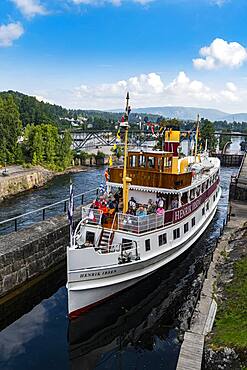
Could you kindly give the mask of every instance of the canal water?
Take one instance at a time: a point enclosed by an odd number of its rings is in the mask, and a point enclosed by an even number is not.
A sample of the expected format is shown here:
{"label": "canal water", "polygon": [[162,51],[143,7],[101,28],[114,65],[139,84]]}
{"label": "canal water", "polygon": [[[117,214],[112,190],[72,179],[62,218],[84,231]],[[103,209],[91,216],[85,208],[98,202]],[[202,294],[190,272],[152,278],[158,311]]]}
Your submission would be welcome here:
{"label": "canal water", "polygon": [[[17,195],[5,200],[0,203],[0,222],[38,209],[60,201],[69,197],[70,178],[73,182],[75,195],[94,189],[100,186],[101,183],[105,181],[104,173],[106,169],[102,167],[94,169],[90,168],[87,171],[70,174],[62,175],[55,177],[44,186],[41,188],[31,190]],[[42,210],[41,212],[32,214],[31,216],[24,217],[18,221],[18,228],[27,227],[34,223],[38,222],[42,220]],[[46,211],[46,218],[48,218],[62,213],[64,209],[64,204],[62,203]],[[12,232],[14,229],[14,221],[0,227],[0,234],[4,234],[8,232]],[[80,205],[81,198],[77,198],[74,206]],[[94,193],[90,193],[84,200],[86,203],[87,199]]]}
{"label": "canal water", "polygon": [[[227,211],[227,202],[230,177],[238,169],[222,168],[221,177],[222,194],[216,216],[202,238],[192,247],[190,251],[172,264],[160,270],[147,279],[106,303],[96,308],[70,324],[67,317],[66,271],[64,266],[50,275],[7,309],[15,313],[7,319],[1,318],[0,349],[0,370],[39,370],[43,369],[76,370],[121,370],[133,370],[152,369],[175,370],[180,348],[179,338],[182,330],[186,327],[201,281],[200,277],[213,249]],[[100,184],[103,178],[104,169],[94,169],[87,172],[61,176],[48,183],[45,188],[26,193],[1,204],[1,217],[9,217],[27,210],[36,208],[68,196],[68,189],[70,178],[74,181],[77,194]]]}

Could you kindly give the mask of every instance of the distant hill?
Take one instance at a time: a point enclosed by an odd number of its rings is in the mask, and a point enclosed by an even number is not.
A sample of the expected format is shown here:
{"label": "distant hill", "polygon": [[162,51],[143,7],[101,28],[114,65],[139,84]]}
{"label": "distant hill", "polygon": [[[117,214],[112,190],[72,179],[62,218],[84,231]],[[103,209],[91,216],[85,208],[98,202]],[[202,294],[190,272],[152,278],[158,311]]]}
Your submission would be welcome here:
{"label": "distant hill", "polygon": [[[56,124],[60,129],[71,127],[71,122],[76,121],[81,117],[87,118],[86,124],[92,124],[94,128],[98,129],[109,128],[114,128],[116,123],[122,116],[122,110],[101,111],[97,110],[66,109],[59,105],[47,103],[37,100],[36,97],[27,95],[16,91],[7,91],[3,92],[0,92],[0,97],[11,95],[15,101],[19,109],[20,114],[20,118],[24,127],[29,123],[39,124],[44,123],[51,123]],[[212,121],[224,121],[233,122],[234,120],[240,122],[247,122],[247,113],[230,114],[216,109],[211,109],[190,107],[174,106],[167,106],[165,107],[152,107],[133,109],[130,116],[130,123],[135,123],[139,122],[139,116],[143,119],[146,115],[152,121],[156,121],[159,116],[162,116],[166,118],[175,118],[187,121],[195,121],[198,114],[203,118],[206,118]],[[78,127],[82,124],[78,121]]]}
{"label": "distant hill", "polygon": [[247,121],[247,113],[231,114],[215,109],[205,108],[188,107],[176,106],[168,106],[164,107],[152,107],[133,109],[133,113],[144,113],[157,115],[161,115],[167,118],[175,118],[183,120],[196,120],[198,113],[201,117],[206,118],[212,121],[223,121],[225,120],[229,122],[238,121],[242,122],[243,121]]}

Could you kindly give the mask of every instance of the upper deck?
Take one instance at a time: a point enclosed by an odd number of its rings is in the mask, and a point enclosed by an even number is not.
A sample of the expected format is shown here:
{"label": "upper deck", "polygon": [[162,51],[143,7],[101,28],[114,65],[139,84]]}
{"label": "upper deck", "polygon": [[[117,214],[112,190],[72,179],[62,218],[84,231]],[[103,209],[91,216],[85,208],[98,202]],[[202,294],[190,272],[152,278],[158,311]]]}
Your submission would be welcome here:
{"label": "upper deck", "polygon": [[[128,152],[127,165],[127,175],[131,180],[131,184],[134,185],[148,187],[172,189],[181,189],[191,185],[192,181],[192,171],[190,171],[188,158],[177,159],[179,157],[174,157],[173,153],[169,152],[154,150],[144,150],[146,149],[139,150],[135,149]],[[123,166],[118,167],[111,167],[109,170],[110,183],[123,183]]]}

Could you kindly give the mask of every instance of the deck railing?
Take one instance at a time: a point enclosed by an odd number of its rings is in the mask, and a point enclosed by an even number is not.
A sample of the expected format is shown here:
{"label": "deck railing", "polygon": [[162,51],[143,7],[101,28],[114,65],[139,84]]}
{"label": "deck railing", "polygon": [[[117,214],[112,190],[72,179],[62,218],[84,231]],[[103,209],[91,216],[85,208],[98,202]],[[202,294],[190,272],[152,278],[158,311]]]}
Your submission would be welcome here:
{"label": "deck railing", "polygon": [[118,214],[118,228],[119,230],[128,231],[134,233],[139,234],[162,227],[165,225],[165,219],[164,215],[151,214],[149,215],[139,216],[135,216],[127,214]]}

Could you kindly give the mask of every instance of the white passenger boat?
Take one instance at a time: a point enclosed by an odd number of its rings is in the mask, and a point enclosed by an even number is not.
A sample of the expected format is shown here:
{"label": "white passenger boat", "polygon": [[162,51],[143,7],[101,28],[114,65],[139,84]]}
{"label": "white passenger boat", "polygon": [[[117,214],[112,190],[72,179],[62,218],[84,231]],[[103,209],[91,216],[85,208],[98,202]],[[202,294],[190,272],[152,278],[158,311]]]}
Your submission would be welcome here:
{"label": "white passenger boat", "polygon": [[[128,120],[129,108],[127,95],[127,102],[125,120],[121,125],[125,133],[125,153],[123,166],[111,166],[108,171],[109,177],[106,183],[107,191],[97,202],[82,208],[82,218],[74,233],[67,251],[68,283],[68,303],[69,317],[72,319],[96,305],[147,277],[155,271],[175,259],[191,247],[204,232],[214,217],[221,194],[219,182],[220,161],[216,158],[208,157],[207,152],[197,154],[197,146],[198,128],[197,130],[195,150],[192,156],[179,158],[178,149],[180,141],[180,132],[173,128],[166,128],[162,150],[143,148],[128,150]],[[115,207],[100,206],[100,202],[104,202],[106,197],[106,202],[112,202]]]}

